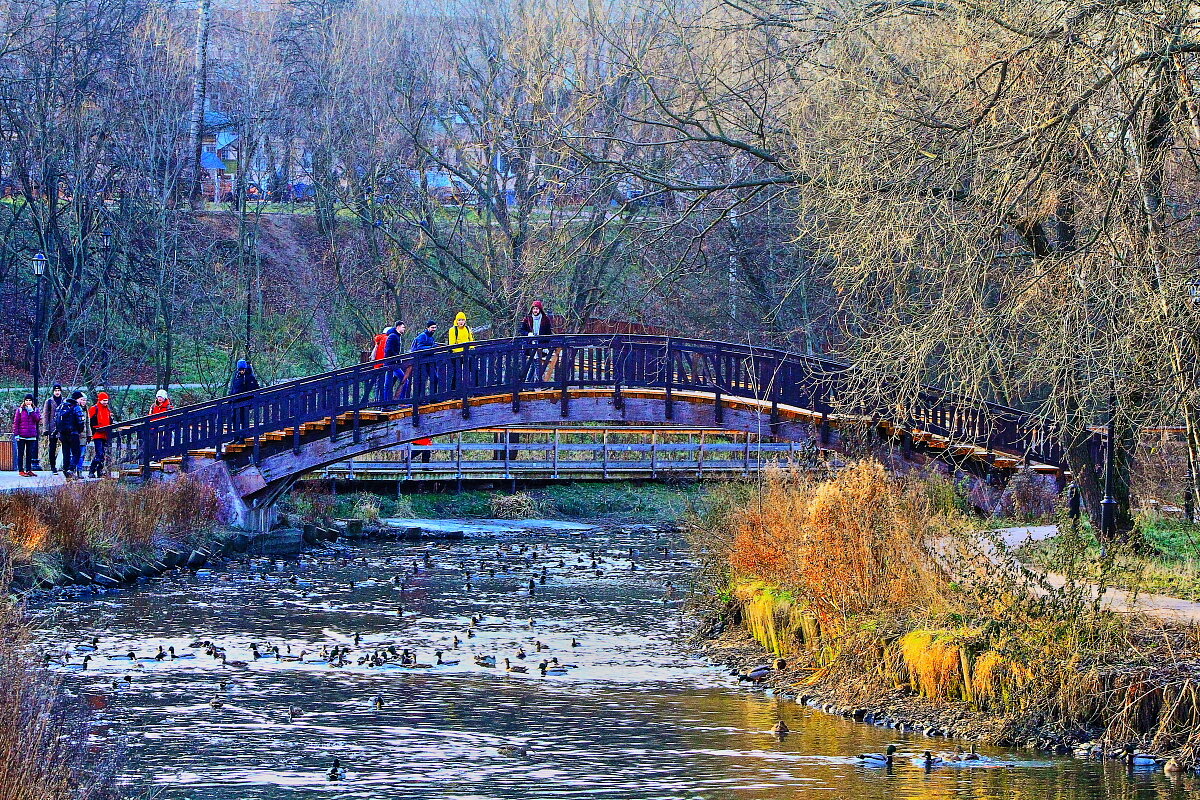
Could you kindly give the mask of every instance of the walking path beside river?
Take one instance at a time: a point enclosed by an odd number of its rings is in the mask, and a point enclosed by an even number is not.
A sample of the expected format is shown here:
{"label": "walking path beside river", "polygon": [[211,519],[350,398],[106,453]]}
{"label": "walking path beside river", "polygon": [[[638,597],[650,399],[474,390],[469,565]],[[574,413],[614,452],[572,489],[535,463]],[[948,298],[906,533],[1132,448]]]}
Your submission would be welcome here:
{"label": "walking path beside river", "polygon": [[[1109,587],[1104,591],[1104,603],[1109,610],[1128,613],[1142,613],[1154,618],[1171,622],[1200,623],[1200,603],[1157,594],[1131,592]],[[1055,525],[1021,526],[1000,529],[998,532],[1009,549],[1014,550],[1027,541],[1042,541],[1056,536],[1059,528]],[[1046,580],[1054,588],[1061,588],[1067,582],[1064,577],[1055,573],[1045,573]]]}

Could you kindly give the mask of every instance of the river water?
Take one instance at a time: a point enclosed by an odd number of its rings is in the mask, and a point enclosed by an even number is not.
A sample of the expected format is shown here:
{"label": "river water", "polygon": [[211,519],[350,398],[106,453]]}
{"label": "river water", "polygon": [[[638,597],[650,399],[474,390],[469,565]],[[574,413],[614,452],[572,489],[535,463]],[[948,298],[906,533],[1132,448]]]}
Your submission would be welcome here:
{"label": "river water", "polygon": [[[50,652],[73,651],[98,636],[98,649],[86,670],[61,668],[66,687],[98,709],[93,736],[123,740],[129,750],[122,781],[129,793],[173,800],[278,800],[297,797],[505,800],[684,798],[1024,799],[1161,798],[1189,796],[1200,780],[982,747],[993,768],[924,768],[910,762],[925,749],[948,750],[948,743],[847,721],[761,695],[689,651],[686,640],[693,625],[677,600],[665,600],[667,582],[686,588],[693,566],[678,537],[648,528],[481,533],[451,544],[376,542],[286,561],[258,560],[196,575],[179,574],[130,590],[34,607],[42,639]],[[358,665],[358,659],[391,646],[414,650],[420,667]],[[861,767],[854,754],[881,751],[893,742],[901,753],[892,770]],[[346,666],[330,666],[318,654],[339,644],[350,648]],[[568,666],[564,674],[541,675],[537,663],[553,658]],[[225,651],[226,664],[191,644],[208,640]],[[781,740],[769,732],[781,716],[793,731]],[[336,757],[346,770],[344,779],[330,782],[328,773]],[[160,647],[173,648],[180,659],[153,660]],[[497,657],[499,667],[477,666],[473,655]],[[437,667],[435,649],[459,664]],[[505,672],[503,658],[527,672]]]}

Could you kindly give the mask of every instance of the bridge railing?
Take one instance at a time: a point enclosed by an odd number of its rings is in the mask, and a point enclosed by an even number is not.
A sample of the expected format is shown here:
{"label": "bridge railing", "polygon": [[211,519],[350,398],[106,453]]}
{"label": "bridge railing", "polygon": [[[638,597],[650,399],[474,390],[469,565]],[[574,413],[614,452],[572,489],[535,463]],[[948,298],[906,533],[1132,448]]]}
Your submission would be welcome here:
{"label": "bridge railing", "polygon": [[667,417],[671,416],[678,392],[699,392],[712,397],[718,423],[729,400],[754,401],[776,415],[780,406],[800,408],[824,417],[835,413],[890,420],[950,439],[1062,466],[1063,454],[1052,426],[1016,409],[973,401],[931,388],[921,392],[910,408],[888,410],[848,407],[839,400],[846,395],[852,366],[770,348],[672,337],[574,334],[494,340],[428,349],[315,375],[255,391],[179,408],[154,418],[141,418],[111,426],[112,439],[118,460],[148,466],[149,462],[203,448],[221,449],[232,441],[258,441],[264,434],[292,428],[294,448],[300,449],[303,424],[353,415],[352,427],[357,434],[359,411],[412,406],[414,425],[419,426],[422,409],[437,403],[457,402],[467,417],[474,398],[509,394],[515,411],[524,391],[559,391],[566,417],[571,389],[603,387],[612,391],[614,402],[620,402],[625,389],[655,389],[664,392]]}

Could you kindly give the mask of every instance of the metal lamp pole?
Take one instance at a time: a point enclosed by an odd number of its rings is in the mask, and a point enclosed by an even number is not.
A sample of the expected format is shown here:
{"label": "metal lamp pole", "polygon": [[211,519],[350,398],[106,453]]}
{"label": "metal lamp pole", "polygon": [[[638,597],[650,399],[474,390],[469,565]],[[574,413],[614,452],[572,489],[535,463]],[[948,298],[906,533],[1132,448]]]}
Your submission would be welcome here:
{"label": "metal lamp pole", "polygon": [[1100,504],[1100,518],[1101,538],[1106,542],[1116,540],[1116,501],[1112,494],[1116,483],[1115,446],[1115,421],[1116,397],[1114,393],[1110,395],[1107,428],[1107,442],[1105,460],[1104,498]]}
{"label": "metal lamp pole", "polygon": [[[39,252],[32,257],[32,267],[35,278],[36,290],[35,326],[33,344],[34,351],[33,355],[32,376],[33,383],[32,392],[34,399],[35,408],[40,408],[41,351],[42,347],[43,319],[43,276],[45,272],[46,258],[43,253]],[[37,471],[41,470],[40,458],[35,448],[32,467]]]}

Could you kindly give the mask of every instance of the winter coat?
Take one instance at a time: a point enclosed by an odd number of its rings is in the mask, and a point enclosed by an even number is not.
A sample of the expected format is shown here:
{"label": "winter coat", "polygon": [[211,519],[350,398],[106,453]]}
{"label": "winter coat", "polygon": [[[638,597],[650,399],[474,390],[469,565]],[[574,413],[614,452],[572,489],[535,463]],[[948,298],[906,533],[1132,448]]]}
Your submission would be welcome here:
{"label": "winter coat", "polygon": [[[453,345],[474,342],[475,338],[470,327],[464,324],[461,328],[456,324],[450,327],[448,334],[448,344]],[[455,317],[455,324],[460,319],[466,322],[466,315],[461,312]],[[454,352],[461,352],[466,348],[455,348]]]}
{"label": "winter coat", "polygon": [[98,403],[90,408],[88,412],[88,418],[92,431],[92,440],[107,441],[109,437],[108,430],[100,430],[112,424],[113,420],[111,408]]}
{"label": "winter coat", "polygon": [[[374,347],[371,356],[371,360],[376,362],[385,357],[386,347],[386,343],[388,338],[388,334],[377,334],[374,338]],[[374,368],[378,368],[384,365],[376,363]]]}
{"label": "winter coat", "polygon": [[[552,325],[550,315],[543,311],[541,317],[540,336],[548,336],[553,335]],[[521,324],[520,331],[520,335],[525,336],[533,335],[533,319],[531,315],[526,315]]]}
{"label": "winter coat", "polygon": [[83,407],[73,400],[68,400],[69,405],[60,413],[57,424],[57,432],[59,436],[74,435],[79,436],[85,433],[87,426],[87,416]]}
{"label": "winter coat", "polygon": [[433,348],[439,346],[439,344],[434,337],[424,330],[414,339],[411,349],[412,353],[419,350]]}
{"label": "winter coat", "polygon": [[56,399],[52,394],[44,401],[41,416],[46,423],[48,434],[57,436],[54,425],[59,409],[66,398],[61,396]]}
{"label": "winter coat", "polygon": [[399,355],[403,353],[403,337],[394,327],[388,329],[387,337],[385,343],[384,357],[389,357]]}
{"label": "winter coat", "polygon": [[36,438],[39,433],[39,427],[43,416],[38,411],[25,408],[22,404],[14,414],[13,423],[13,434],[19,438]]}
{"label": "winter coat", "polygon": [[247,392],[258,390],[260,385],[255,375],[252,367],[248,367],[243,374],[240,370],[235,373],[231,382],[229,395],[238,395]]}
{"label": "winter coat", "polygon": [[149,415],[152,418],[158,417],[163,415],[170,411],[172,407],[170,399],[158,399],[156,398]]}

